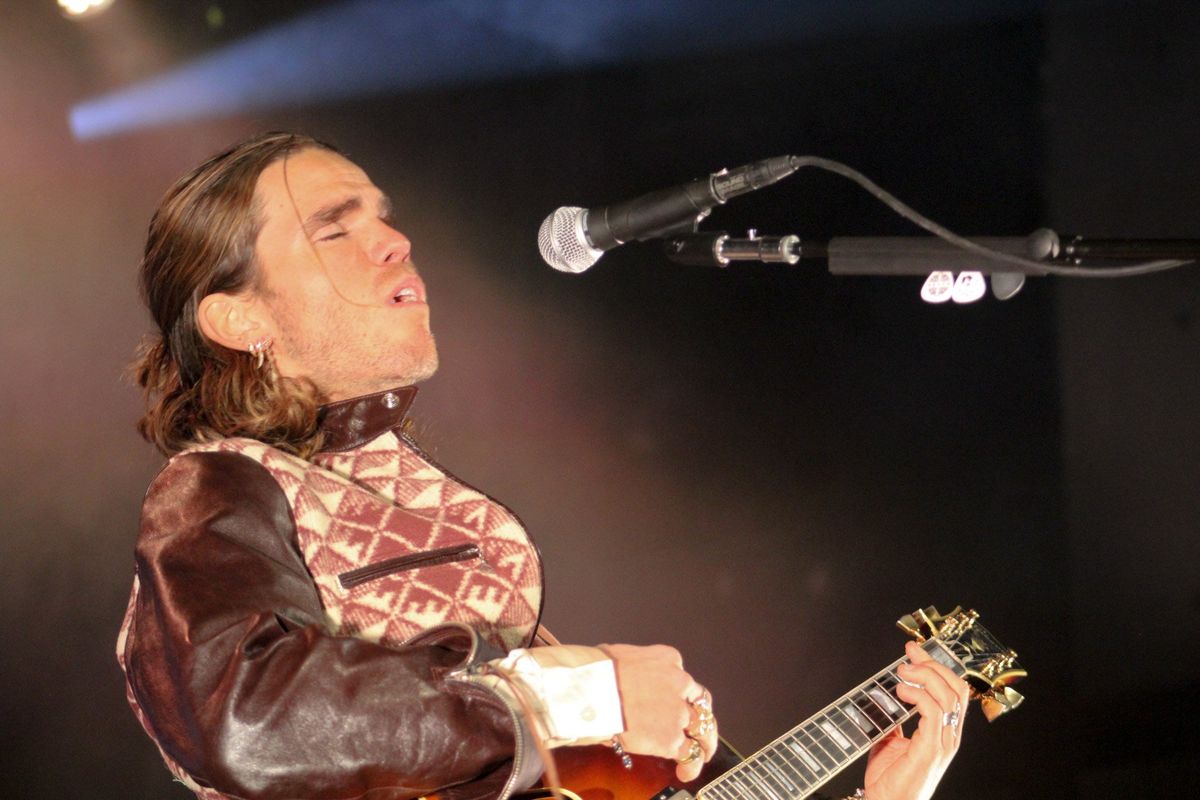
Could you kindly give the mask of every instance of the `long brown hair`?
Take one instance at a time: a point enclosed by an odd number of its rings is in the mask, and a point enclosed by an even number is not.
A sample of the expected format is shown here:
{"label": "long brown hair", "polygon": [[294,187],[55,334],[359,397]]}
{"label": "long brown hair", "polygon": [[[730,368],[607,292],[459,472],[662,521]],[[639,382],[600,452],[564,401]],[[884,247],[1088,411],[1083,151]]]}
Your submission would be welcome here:
{"label": "long brown hair", "polygon": [[250,353],[232,350],[207,339],[197,325],[197,309],[204,296],[219,292],[234,294],[261,289],[254,246],[262,225],[261,210],[254,199],[258,177],[271,164],[305,148],[337,149],[310,137],[293,133],[272,132],[255,136],[208,160],[170,187],[151,220],[139,277],[140,294],[160,330],[145,339],[132,366],[135,379],[144,392],[148,408],[137,424],[140,434],[168,456],[196,443],[231,436],[248,436],[307,458],[321,446],[318,419],[320,393],[310,381],[280,377],[269,361],[260,369]]}

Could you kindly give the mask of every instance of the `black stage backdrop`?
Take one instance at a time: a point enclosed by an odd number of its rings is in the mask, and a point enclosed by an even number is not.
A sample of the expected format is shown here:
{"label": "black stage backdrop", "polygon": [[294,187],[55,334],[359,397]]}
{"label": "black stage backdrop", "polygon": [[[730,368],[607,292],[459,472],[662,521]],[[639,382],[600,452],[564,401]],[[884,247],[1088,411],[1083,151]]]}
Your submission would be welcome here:
{"label": "black stage backdrop", "polygon": [[[832,278],[815,267],[681,268],[641,244],[614,251],[585,276],[557,275],[538,260],[536,226],[556,205],[605,203],[770,154],[812,153],[848,161],[950,227],[971,234],[1022,235],[1039,226],[1109,236],[1200,236],[1196,214],[1200,20],[1191,3],[1056,3],[971,24],[913,25],[704,57],[364,99],[77,143],[64,120],[71,103],[204,50],[205,38],[166,33],[187,4],[129,4],[145,15],[133,50],[105,57],[46,2],[23,1],[0,10],[0,282],[5,456],[0,465],[0,676],[0,797],[182,798],[126,707],[112,646],[128,590],[139,499],[160,461],[132,432],[140,402],[120,374],[148,320],[134,298],[134,274],[146,221],[173,178],[234,139],[263,128],[297,128],[337,142],[391,194],[429,286],[444,368],[417,399],[420,438],[454,471],[515,507],[535,536],[547,561],[547,625],[568,641],[671,642],[714,693],[725,736],[753,751],[899,654],[894,618],[922,605],[971,605],[1023,658],[1027,705],[989,727],[976,712],[939,796],[1097,798],[1184,792],[1196,781],[1197,732],[1188,708],[1196,682],[1200,362],[1197,269],[1111,283],[1034,279],[1015,300],[949,308],[923,305],[917,279]],[[912,231],[842,180],[813,172],[719,210],[707,226],[823,237]],[[287,4],[224,3],[231,30],[288,14]],[[857,767],[832,789],[850,791],[861,777]]]}

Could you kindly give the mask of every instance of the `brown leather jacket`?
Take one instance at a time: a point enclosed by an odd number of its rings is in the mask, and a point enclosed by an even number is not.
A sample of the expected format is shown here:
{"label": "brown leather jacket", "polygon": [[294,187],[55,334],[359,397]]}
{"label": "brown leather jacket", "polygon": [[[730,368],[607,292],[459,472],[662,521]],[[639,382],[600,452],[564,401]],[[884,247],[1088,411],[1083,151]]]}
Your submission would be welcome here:
{"label": "brown leather jacket", "polygon": [[514,646],[531,643],[541,607],[541,563],[523,530],[508,510],[444,472],[399,431],[416,389],[409,388],[338,403],[325,409],[326,450],[307,463],[250,440],[230,440],[173,457],[147,491],[136,549],[136,578],[118,648],[131,705],[173,772],[204,800],[226,798],[292,799],[408,798],[436,792],[454,800],[503,796],[531,784],[541,768],[519,715],[496,694],[471,680],[470,668]]}

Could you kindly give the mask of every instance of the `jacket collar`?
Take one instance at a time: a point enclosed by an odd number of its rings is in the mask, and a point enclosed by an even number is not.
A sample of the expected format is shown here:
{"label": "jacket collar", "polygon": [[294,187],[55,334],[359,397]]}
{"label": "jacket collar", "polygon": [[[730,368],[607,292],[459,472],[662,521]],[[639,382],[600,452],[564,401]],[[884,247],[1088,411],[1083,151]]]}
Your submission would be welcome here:
{"label": "jacket collar", "polygon": [[325,438],[320,452],[338,452],[354,449],[363,445],[387,431],[400,428],[417,393],[416,386],[407,386],[328,404],[321,409],[321,428]]}

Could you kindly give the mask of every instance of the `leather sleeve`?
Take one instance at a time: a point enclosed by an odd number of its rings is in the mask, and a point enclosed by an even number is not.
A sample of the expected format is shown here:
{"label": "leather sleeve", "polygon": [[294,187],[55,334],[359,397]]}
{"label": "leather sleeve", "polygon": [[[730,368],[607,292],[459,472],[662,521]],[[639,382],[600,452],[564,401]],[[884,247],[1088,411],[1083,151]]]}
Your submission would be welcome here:
{"label": "leather sleeve", "polygon": [[494,693],[463,678],[464,668],[497,654],[480,652],[482,640],[463,625],[435,629],[405,648],[392,648],[327,632],[319,596],[295,543],[291,509],[280,487],[262,466],[241,454],[199,453],[175,457],[146,493],[135,561],[141,585],[126,648],[129,684],[162,748],[201,784],[236,797],[272,800],[279,798],[407,798],[435,792],[453,800],[494,797],[530,772],[520,719]]}

